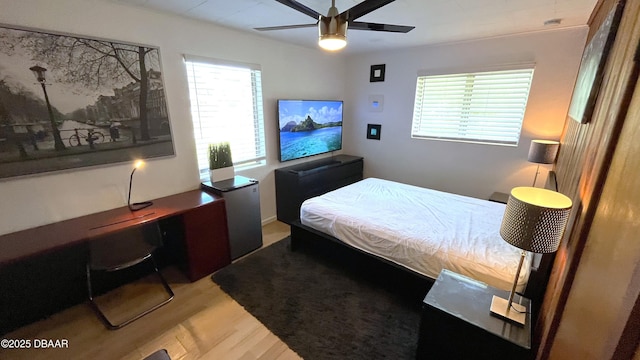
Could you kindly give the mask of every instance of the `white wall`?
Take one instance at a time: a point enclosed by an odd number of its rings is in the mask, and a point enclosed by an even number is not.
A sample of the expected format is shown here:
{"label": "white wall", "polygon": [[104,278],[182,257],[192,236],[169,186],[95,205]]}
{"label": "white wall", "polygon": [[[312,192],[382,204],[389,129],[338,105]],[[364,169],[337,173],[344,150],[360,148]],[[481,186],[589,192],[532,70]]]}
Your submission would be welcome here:
{"label": "white wall", "polygon": [[[136,187],[131,201],[142,201],[194,189],[199,185],[192,126],[190,118],[187,80],[182,58],[183,53],[258,64],[262,65],[266,139],[267,143],[267,165],[238,174],[258,179],[261,183],[261,210],[263,219],[275,218],[275,189],[272,170],[280,165],[275,150],[277,143],[276,98],[344,98],[344,59],[320,51],[281,43],[247,33],[238,32],[205,23],[98,0],[0,0],[0,23],[158,46],[160,51],[176,156],[150,161],[142,171],[136,173]],[[102,167],[0,181],[0,234],[6,233],[126,205],[126,196],[131,164],[119,164]]]}
{"label": "white wall", "polygon": [[[136,185],[132,201],[146,200],[197,188],[199,183],[190,117],[186,76],[182,61],[183,53],[258,64],[262,65],[264,106],[267,141],[267,165],[238,173],[261,181],[261,209],[263,221],[275,218],[275,191],[273,170],[280,166],[277,156],[276,98],[345,99],[344,153],[365,156],[365,176],[375,176],[478,197],[486,197],[493,191],[507,191],[514,186],[531,184],[536,166],[525,162],[531,138],[559,138],[586,36],[586,28],[580,28],[367,54],[346,56],[281,43],[249,33],[238,32],[206,23],[97,0],[0,0],[0,23],[158,46],[160,50],[176,156],[153,160],[136,175]],[[531,60],[537,64],[521,141],[517,148],[409,139],[417,70],[466,65],[481,66]],[[6,233],[125,205],[131,163],[0,181],[0,234]],[[386,81],[369,84],[369,65],[386,63]],[[368,112],[367,103],[370,94],[382,94],[385,98],[383,113]],[[383,124],[381,141],[366,140],[366,123]],[[304,160],[285,163],[291,165]]]}
{"label": "white wall", "polygon": [[[347,67],[348,76],[345,106],[345,139],[344,153],[365,156],[365,177],[373,176],[486,199],[494,191],[508,192],[514,186],[531,186],[537,166],[526,161],[531,139],[560,139],[587,32],[587,27],[564,29],[400,50],[353,55],[348,58]],[[520,141],[517,147],[411,139],[410,134],[417,73],[421,70],[449,68],[483,67],[520,62],[536,62],[535,70]],[[386,64],[385,82],[369,83],[369,69],[372,64]],[[367,123],[382,124],[381,141],[365,139]],[[384,95],[383,112],[370,112],[368,105],[369,95]],[[541,166],[541,174],[538,178],[538,186],[543,186],[547,170]]]}

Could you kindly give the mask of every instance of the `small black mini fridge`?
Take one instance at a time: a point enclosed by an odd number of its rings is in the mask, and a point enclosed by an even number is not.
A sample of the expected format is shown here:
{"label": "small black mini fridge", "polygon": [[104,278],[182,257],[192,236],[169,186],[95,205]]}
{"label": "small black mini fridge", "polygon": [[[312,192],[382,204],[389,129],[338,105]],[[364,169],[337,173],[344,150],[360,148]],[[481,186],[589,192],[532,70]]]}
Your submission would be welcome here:
{"label": "small black mini fridge", "polygon": [[232,259],[236,259],[262,246],[262,236],[260,206],[259,183],[257,180],[241,176],[236,176],[233,178],[213,183],[209,181],[203,182],[201,187],[205,191],[213,193],[224,198],[227,216],[227,221],[229,233],[230,250]]}

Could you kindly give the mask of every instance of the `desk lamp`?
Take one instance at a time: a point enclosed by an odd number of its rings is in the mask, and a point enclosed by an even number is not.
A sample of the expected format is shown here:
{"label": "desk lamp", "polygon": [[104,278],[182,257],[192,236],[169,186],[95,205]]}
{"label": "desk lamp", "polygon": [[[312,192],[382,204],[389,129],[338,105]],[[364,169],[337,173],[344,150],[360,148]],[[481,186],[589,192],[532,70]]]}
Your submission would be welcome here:
{"label": "desk lamp", "polygon": [[572,203],[568,197],[560,193],[546,189],[531,187],[515,187],[511,192],[506,207],[500,230],[501,237],[508,243],[522,250],[520,260],[511,292],[508,300],[494,295],[492,299],[490,310],[491,314],[517,324],[524,325],[526,317],[526,308],[519,304],[513,303],[517,283],[525,256],[527,251],[538,253],[551,253],[557,250],[565,229]]}
{"label": "desk lamp", "polygon": [[536,172],[533,183],[534,188],[539,172],[539,168],[540,164],[550,164],[554,163],[558,150],[559,146],[559,142],[550,140],[532,140],[529,151],[528,156],[528,161],[534,163],[538,163],[537,167]]}
{"label": "desk lamp", "polygon": [[137,168],[143,167],[144,163],[142,160],[139,160],[134,163],[134,167],[131,173],[130,178],[128,196],[127,202],[129,210],[132,211],[137,211],[145,208],[148,207],[153,204],[151,201],[140,202],[131,204],[130,202],[132,183],[133,176]]}

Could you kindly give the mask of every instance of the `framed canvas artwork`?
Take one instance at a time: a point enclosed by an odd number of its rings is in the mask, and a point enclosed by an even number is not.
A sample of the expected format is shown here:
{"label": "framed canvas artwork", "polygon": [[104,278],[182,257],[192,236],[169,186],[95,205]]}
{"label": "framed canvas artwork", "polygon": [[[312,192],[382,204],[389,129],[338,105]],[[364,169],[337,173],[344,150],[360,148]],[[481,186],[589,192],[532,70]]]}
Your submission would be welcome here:
{"label": "framed canvas artwork", "polygon": [[386,65],[384,64],[378,64],[376,65],[371,65],[370,70],[370,82],[383,82],[385,79],[385,71]]}
{"label": "framed canvas artwork", "polygon": [[569,117],[581,123],[586,123],[591,119],[602,80],[607,57],[609,51],[613,43],[622,13],[622,4],[618,3],[610,12],[590,41],[584,51],[581,62],[568,113]]}
{"label": "framed canvas artwork", "polygon": [[0,180],[9,178],[141,159],[175,155],[158,48],[151,46],[0,25],[0,127]]}
{"label": "framed canvas artwork", "polygon": [[368,124],[367,127],[367,139],[380,140],[381,134],[381,124]]}

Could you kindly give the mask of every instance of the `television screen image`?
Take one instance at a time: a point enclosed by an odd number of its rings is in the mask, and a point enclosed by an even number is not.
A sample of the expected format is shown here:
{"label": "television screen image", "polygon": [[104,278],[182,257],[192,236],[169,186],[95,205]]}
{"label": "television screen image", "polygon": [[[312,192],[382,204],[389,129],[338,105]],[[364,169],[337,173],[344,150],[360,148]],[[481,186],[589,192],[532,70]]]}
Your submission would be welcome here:
{"label": "television screen image", "polygon": [[342,149],[342,134],[343,102],[338,100],[278,100],[279,140],[279,155],[280,161],[287,161],[334,151]]}

